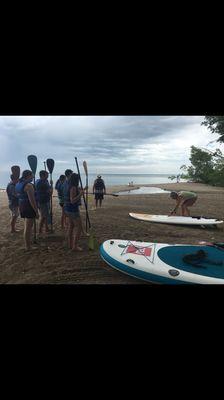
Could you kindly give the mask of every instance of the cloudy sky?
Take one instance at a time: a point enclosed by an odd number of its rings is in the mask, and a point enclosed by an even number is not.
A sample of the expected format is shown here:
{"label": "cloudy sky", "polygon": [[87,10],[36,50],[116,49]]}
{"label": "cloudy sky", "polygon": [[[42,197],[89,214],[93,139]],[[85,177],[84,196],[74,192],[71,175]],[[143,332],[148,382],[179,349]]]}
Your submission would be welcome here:
{"label": "cloudy sky", "polygon": [[206,147],[211,150],[220,146],[215,143],[208,144],[219,136],[210,134],[207,128],[200,125],[205,117],[199,116],[0,116],[0,144],[1,148],[0,167],[0,187],[2,183],[1,177],[10,171],[11,165],[16,164],[20,165],[22,170],[28,168],[27,159],[28,154],[35,154],[38,158],[38,170],[43,169],[43,161],[49,158],[55,159],[55,174],[63,173],[66,168],[74,168],[74,156],[81,162],[86,159],[90,173],[161,173],[174,174],[179,172],[179,167],[183,164],[189,164],[190,146]]}

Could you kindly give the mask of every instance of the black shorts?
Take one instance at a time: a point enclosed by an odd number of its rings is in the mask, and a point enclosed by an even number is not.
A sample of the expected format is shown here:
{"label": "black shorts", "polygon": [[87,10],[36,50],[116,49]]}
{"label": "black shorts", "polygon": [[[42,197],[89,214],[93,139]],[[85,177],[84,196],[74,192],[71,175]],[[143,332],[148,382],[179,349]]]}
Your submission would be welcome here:
{"label": "black shorts", "polygon": [[31,203],[25,204],[23,204],[23,203],[19,205],[19,209],[21,218],[25,218],[32,219],[36,217],[36,213],[30,204]]}
{"label": "black shorts", "polygon": [[190,206],[191,206],[197,201],[197,197],[193,197],[195,198],[191,198],[184,201],[182,205],[183,207],[183,205],[187,207]]}
{"label": "black shorts", "polygon": [[100,200],[101,198],[101,200],[105,198],[104,197],[103,193],[95,193],[95,198],[96,200]]}

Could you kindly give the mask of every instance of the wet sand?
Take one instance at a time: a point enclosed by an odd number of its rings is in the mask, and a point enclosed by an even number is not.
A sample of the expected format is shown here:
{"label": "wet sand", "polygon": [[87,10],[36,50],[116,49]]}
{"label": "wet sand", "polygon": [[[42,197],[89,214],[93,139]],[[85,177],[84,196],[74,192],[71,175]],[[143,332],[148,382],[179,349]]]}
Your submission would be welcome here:
{"label": "wet sand", "polygon": [[[131,277],[109,267],[101,258],[98,251],[94,252],[88,249],[88,240],[83,237],[80,241],[80,246],[83,247],[83,252],[72,252],[68,250],[65,234],[60,228],[60,219],[61,209],[55,196],[53,200],[54,234],[40,237],[34,249],[29,255],[24,251],[23,236],[23,220],[18,219],[17,228],[21,231],[16,234],[9,233],[10,215],[6,193],[0,191],[0,220],[1,224],[0,233],[0,284],[121,284],[149,284],[145,282]],[[175,203],[169,198],[169,194],[162,194],[134,195],[117,197],[105,196],[102,208],[94,209],[93,196],[89,195],[89,215],[92,226],[91,231],[97,239],[99,244],[108,239],[119,239],[136,240],[166,243],[175,243],[196,244],[200,241],[215,241],[224,242],[224,223],[216,228],[208,228],[176,226],[150,223],[135,220],[129,217],[129,212],[161,214],[166,214],[173,208]],[[170,183],[166,184],[140,185],[132,187],[147,186],[159,187],[168,190],[191,190],[198,193],[198,201],[191,209],[191,215],[200,215],[222,219],[224,218],[223,206],[224,202],[224,188],[214,187],[201,184],[187,183]],[[107,189],[108,193],[114,193],[125,190],[131,190],[129,186],[114,186]],[[81,211],[84,227],[85,225],[85,211],[82,206]]]}

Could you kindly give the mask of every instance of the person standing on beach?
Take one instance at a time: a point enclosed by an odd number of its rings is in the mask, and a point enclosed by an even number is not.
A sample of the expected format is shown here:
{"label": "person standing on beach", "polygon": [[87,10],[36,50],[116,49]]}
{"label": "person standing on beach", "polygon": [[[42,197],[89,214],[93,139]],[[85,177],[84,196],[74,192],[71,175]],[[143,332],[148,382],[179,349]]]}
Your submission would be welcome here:
{"label": "person standing on beach", "polygon": [[33,174],[31,170],[26,170],[22,172],[22,176],[19,181],[16,185],[16,192],[19,197],[19,209],[21,218],[24,218],[25,222],[24,229],[24,238],[25,246],[26,250],[31,250],[31,241],[32,229],[34,222],[35,218],[39,219],[38,209],[35,197],[35,190],[34,186],[31,182],[33,181]]}
{"label": "person standing on beach", "polygon": [[8,198],[9,204],[9,208],[11,212],[11,224],[10,222],[11,228],[11,233],[15,233],[19,231],[16,230],[16,222],[19,215],[19,199],[16,193],[16,191],[15,187],[19,180],[19,178],[15,179],[14,175],[12,175],[10,176],[11,180],[8,184],[6,190]]}
{"label": "person standing on beach", "polygon": [[98,206],[98,202],[99,200],[99,205],[101,208],[102,204],[102,201],[104,198],[105,193],[106,195],[106,189],[104,181],[101,176],[102,175],[98,175],[96,180],[94,181],[93,190],[93,194],[95,194],[95,203],[96,209]]}
{"label": "person standing on beach", "polygon": [[176,200],[176,205],[174,209],[170,212],[170,215],[175,215],[178,209],[180,205],[181,206],[182,216],[186,216],[190,217],[190,212],[188,208],[189,207],[193,205],[197,200],[197,194],[193,192],[184,191],[176,192],[172,191],[170,194],[170,198]]}
{"label": "person standing on beach", "polygon": [[[62,188],[63,192],[63,196],[65,199],[66,194],[68,191],[69,186],[70,178],[73,173],[74,172],[70,169],[67,169],[65,172],[65,176],[66,178]],[[89,235],[88,233],[84,231],[82,221],[81,219],[81,235],[88,237]],[[81,196],[78,201],[78,206],[80,206],[82,205],[81,198]],[[65,225],[67,229],[67,217],[65,212]]]}
{"label": "person standing on beach", "polygon": [[[69,222],[68,237],[68,245],[71,250],[78,251],[82,251],[82,248],[78,246],[78,242],[81,236],[82,230],[82,223],[80,214],[79,210],[80,200],[86,188],[83,191],[78,187],[79,183],[79,175],[73,172],[69,179],[67,187],[64,191],[64,208],[65,214],[68,218]],[[75,235],[73,234],[76,229]]]}
{"label": "person standing on beach", "polygon": [[44,226],[45,228],[46,233],[47,233],[51,232],[50,231],[48,224],[50,213],[50,200],[52,192],[52,188],[48,181],[48,177],[49,175],[47,171],[43,170],[39,172],[40,179],[37,180],[35,185],[36,189],[36,195],[39,211],[40,209],[40,215],[41,215],[39,227],[39,234],[41,234],[43,229]]}
{"label": "person standing on beach", "polygon": [[66,176],[65,175],[61,175],[57,181],[55,185],[55,189],[57,192],[58,196],[59,204],[62,210],[61,221],[61,229],[64,229],[66,224],[66,219],[64,211],[64,203],[63,186],[65,182],[66,178]]}

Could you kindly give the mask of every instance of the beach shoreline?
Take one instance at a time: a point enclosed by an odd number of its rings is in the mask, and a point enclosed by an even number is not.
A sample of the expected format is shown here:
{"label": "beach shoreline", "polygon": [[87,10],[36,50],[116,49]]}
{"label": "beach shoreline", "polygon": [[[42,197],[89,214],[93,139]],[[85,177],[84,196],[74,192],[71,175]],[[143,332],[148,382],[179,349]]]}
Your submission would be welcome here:
{"label": "beach shoreline", "polygon": [[[130,277],[111,268],[102,260],[98,252],[89,251],[86,238],[82,238],[80,242],[84,252],[76,253],[68,251],[64,233],[60,229],[60,218],[61,210],[56,197],[53,198],[54,234],[39,239],[36,247],[31,254],[25,254],[23,246],[23,220],[19,219],[17,225],[20,232],[15,235],[9,233],[10,216],[6,192],[0,191],[0,202],[1,206],[0,213],[1,228],[0,245],[0,284],[7,284],[121,284],[144,284],[151,285],[143,281]],[[167,193],[145,194],[125,196],[105,196],[102,209],[94,209],[94,195],[89,195],[89,214],[92,226],[92,231],[99,244],[108,239],[142,240],[151,242],[196,244],[200,241],[215,241],[223,242],[224,234],[224,223],[215,229],[207,229],[156,224],[138,221],[129,217],[129,212],[134,212],[156,214],[166,214],[170,211],[174,204]],[[120,191],[130,191],[142,187],[157,187],[168,191],[172,190],[177,191],[183,190],[194,191],[198,194],[198,201],[191,209],[191,214],[218,218],[223,219],[224,188],[195,183],[171,183],[161,184],[140,184],[132,186],[124,185],[117,185],[107,186],[107,193],[116,193]],[[82,219],[85,226],[85,210],[82,205],[81,211]]]}

